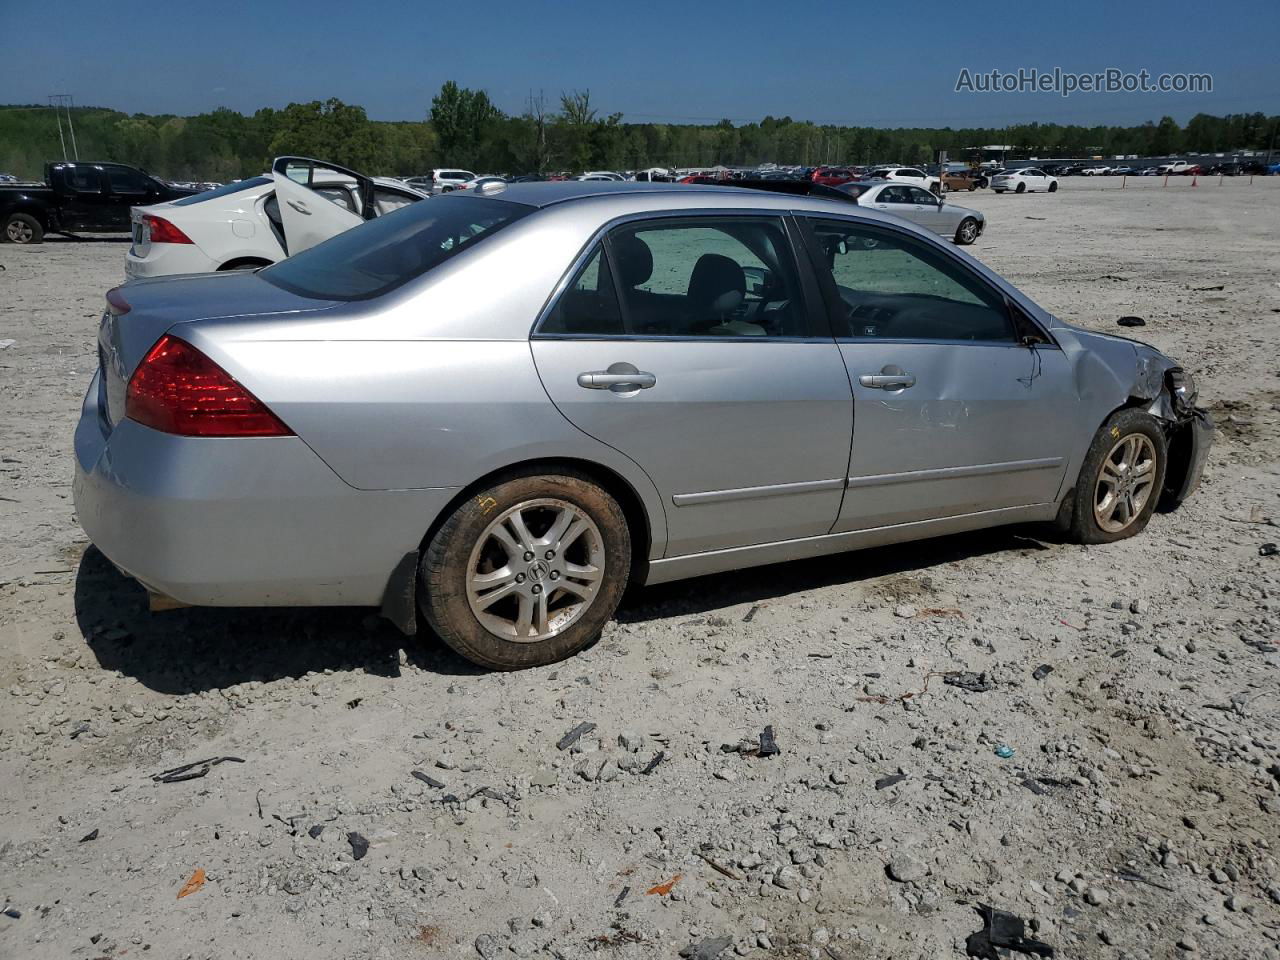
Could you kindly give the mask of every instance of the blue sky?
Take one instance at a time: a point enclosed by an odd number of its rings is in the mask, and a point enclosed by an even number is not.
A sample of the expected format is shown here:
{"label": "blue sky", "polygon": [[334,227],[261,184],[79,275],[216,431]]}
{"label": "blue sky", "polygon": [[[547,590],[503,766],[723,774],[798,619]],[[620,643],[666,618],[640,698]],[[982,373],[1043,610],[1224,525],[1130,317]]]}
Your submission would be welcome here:
{"label": "blue sky", "polygon": [[[750,121],[770,114],[820,122],[879,126],[998,125],[1036,120],[1127,125],[1169,114],[1182,123],[1196,112],[1280,112],[1280,59],[1274,49],[1280,30],[1280,2],[1265,0],[1235,6],[1162,0],[1158,3],[1028,0],[976,4],[919,0],[886,15],[862,12],[885,4],[781,3],[562,2],[409,3],[402,0],[237,2],[90,3],[83,0],[0,0],[5,49],[28,54],[0,58],[0,102],[44,102],[49,93],[72,93],[77,102],[136,112],[190,114],[223,105],[241,111],[329,97],[364,105],[373,119],[421,119],[443,80],[484,89],[503,110],[519,113],[530,90],[542,90],[553,104],[562,90],[590,88],[593,105],[635,121]],[[961,69],[1015,71],[1021,67],[1084,73],[1115,67],[1128,71],[1210,73],[1215,84],[1212,94],[964,94],[953,91]]]}

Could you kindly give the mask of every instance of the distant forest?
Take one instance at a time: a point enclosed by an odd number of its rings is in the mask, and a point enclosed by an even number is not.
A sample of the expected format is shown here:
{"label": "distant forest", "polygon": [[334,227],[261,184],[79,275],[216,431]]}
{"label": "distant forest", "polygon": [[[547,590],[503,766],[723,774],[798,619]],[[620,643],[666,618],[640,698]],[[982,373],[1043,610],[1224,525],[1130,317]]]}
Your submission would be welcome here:
{"label": "distant forest", "polygon": [[[945,149],[953,160],[976,159],[972,147],[1007,143],[1020,155],[1075,157],[1125,155],[1157,156],[1276,148],[1280,117],[1260,113],[1217,116],[1198,114],[1182,127],[1170,117],[1136,126],[1079,126],[1035,123],[983,128],[884,128],[824,125],[784,117],[737,125],[727,120],[708,125],[623,122],[621,114],[602,114],[587,91],[564,92],[554,103],[531,97],[523,113],[511,116],[494,107],[485,93],[445,83],[420,122],[371,121],[363,108],[334,99],[263,109],[247,116],[225,108],[194,116],[128,114],[100,107],[78,107],[71,113],[80,158],[126,162],[172,180],[226,180],[262,173],[275,155],[311,155],[373,174],[408,176],[446,165],[506,174],[644,169],[653,166],[755,165],[766,162],[806,165],[885,162],[926,163]],[[47,161],[63,157],[54,110],[47,106],[0,106],[0,171],[35,179]],[[72,148],[63,115],[68,156]]]}

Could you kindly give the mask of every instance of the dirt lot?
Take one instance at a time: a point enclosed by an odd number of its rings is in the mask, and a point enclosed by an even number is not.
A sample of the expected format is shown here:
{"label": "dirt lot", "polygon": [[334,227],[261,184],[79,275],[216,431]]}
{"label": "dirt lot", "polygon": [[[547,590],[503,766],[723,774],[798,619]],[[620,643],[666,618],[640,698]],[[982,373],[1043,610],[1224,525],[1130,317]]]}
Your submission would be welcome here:
{"label": "dirt lot", "polygon": [[[1144,536],[1105,548],[1062,545],[1040,529],[1011,529],[699,580],[636,593],[594,649],[557,667],[512,675],[481,674],[433,643],[409,642],[364,610],[185,611],[148,615],[141,589],[114,572],[77,529],[70,498],[72,426],[95,360],[94,333],[104,290],[122,276],[124,243],[55,241],[36,248],[1,247],[0,375],[0,957],[330,958],[671,956],[691,945],[743,955],[918,960],[962,956],[981,902],[1014,912],[1065,958],[1280,958],[1280,629],[1280,557],[1259,555],[1262,542],[1279,540],[1280,178],[1218,182],[1068,181],[1057,195],[953,195],[988,214],[988,232],[971,250],[1061,316],[1109,331],[1122,313],[1149,319],[1140,335],[1187,363],[1222,427],[1201,491],[1180,512],[1157,516]],[[196,759],[234,755],[201,779],[158,784],[151,775]],[[748,752],[769,724],[782,752],[766,759]],[[986,674],[970,691],[937,675],[954,669]],[[556,742],[583,720],[597,725],[567,751]]]}

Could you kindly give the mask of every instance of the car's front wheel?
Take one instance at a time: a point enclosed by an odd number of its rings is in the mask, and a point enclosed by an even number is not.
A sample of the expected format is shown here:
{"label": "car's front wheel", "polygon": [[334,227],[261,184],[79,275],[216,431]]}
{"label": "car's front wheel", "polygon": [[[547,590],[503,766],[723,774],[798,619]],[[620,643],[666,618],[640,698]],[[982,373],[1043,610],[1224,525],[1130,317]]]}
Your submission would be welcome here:
{"label": "car's front wheel", "polygon": [[1058,185],[1056,181],[1049,185],[1048,190],[1050,193],[1058,191]]}
{"label": "car's front wheel", "polygon": [[974,243],[979,233],[977,221],[971,217],[966,217],[958,226],[955,236],[955,243],[959,245],[968,245]]}
{"label": "car's front wheel", "polygon": [[1167,444],[1163,433],[1153,417],[1142,410],[1124,409],[1111,416],[1096,435],[1086,455],[1074,493],[1070,533],[1077,542],[1089,544],[1109,543],[1135,535],[1144,529],[1156,507],[1163,486],[1167,463]]}
{"label": "car's front wheel", "polygon": [[587,476],[566,469],[550,473],[526,473],[498,482],[458,505],[432,538],[420,565],[420,607],[431,627],[453,649],[476,664],[500,671],[551,664],[577,653],[595,641],[619,603],[630,573],[631,541],[624,513],[614,497]]}

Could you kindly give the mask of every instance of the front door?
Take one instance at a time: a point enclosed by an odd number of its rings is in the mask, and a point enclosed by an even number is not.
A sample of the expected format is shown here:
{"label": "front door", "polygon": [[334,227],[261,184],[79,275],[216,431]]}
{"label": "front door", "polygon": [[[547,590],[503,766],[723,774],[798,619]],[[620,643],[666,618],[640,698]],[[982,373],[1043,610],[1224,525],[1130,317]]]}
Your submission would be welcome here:
{"label": "front door", "polygon": [[838,338],[854,390],[855,431],[848,471],[848,487],[835,531],[839,532],[1054,502],[1061,485],[1073,432],[1070,416],[1076,402],[1070,370],[1063,353],[1042,336],[1035,347],[1021,342],[1025,333],[1000,292],[959,261],[925,241],[895,230],[824,219],[812,221],[815,254],[825,261],[824,283],[837,305]]}
{"label": "front door", "polygon": [[584,432],[621,451],[645,470],[663,496],[668,530],[667,557],[828,533],[839,513],[852,429],[852,398],[848,378],[811,280],[796,260],[787,224],[779,216],[687,216],[676,219],[648,219],[620,225],[594,248],[531,338],[534,358],[546,390],[564,416]]}

